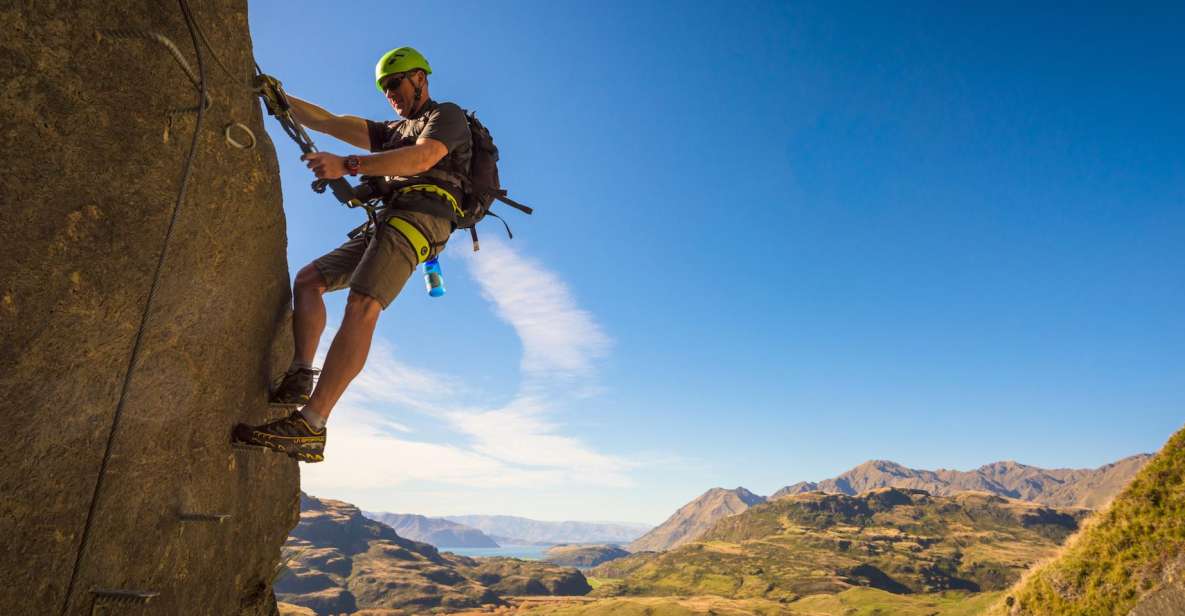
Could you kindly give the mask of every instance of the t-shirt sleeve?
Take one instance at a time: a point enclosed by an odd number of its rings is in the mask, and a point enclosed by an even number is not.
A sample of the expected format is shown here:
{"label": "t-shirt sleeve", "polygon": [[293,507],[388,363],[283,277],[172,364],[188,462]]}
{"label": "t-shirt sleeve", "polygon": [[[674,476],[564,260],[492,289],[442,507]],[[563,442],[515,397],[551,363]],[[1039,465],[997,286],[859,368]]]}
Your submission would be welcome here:
{"label": "t-shirt sleeve", "polygon": [[389,123],[366,120],[368,129],[370,144],[369,150],[372,152],[378,152],[383,150],[383,146],[388,140],[393,129]]}
{"label": "t-shirt sleeve", "polygon": [[451,154],[456,148],[468,145],[470,141],[468,122],[462,109],[454,103],[445,102],[440,104],[430,115],[424,130],[418,137],[423,138],[430,138],[442,142]]}

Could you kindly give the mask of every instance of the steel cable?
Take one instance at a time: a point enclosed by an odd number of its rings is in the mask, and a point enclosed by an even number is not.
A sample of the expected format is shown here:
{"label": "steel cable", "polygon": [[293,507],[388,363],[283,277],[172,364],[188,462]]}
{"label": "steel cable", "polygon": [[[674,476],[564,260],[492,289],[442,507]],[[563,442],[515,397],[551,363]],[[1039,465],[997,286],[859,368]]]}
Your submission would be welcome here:
{"label": "steel cable", "polygon": [[[190,149],[183,170],[179,189],[139,326],[134,341],[117,406],[114,415],[84,527],[78,551],[62,608],[62,616],[68,615],[80,570],[88,548],[96,510],[100,499],[103,483],[110,460],[121,417],[126,405],[127,396],[140,352],[144,333],[164,267],[170,241],[183,204],[197,151],[207,100],[204,59],[187,0],[178,0],[196,53],[198,66],[196,81],[190,70],[185,71],[198,88],[197,117]],[[176,47],[165,41],[151,37],[169,48],[184,69],[189,69]]]}

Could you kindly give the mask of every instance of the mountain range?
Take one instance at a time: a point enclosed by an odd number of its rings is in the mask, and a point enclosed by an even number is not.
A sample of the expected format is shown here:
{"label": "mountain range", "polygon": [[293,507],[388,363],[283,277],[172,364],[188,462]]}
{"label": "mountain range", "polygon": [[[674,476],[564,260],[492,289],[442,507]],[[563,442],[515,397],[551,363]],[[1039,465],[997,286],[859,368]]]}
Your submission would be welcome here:
{"label": "mountain range", "polygon": [[480,530],[441,518],[434,518],[413,514],[402,514],[382,512],[363,512],[366,517],[389,526],[401,536],[416,541],[420,541],[441,548],[498,548],[500,544]]}
{"label": "mountain range", "polygon": [[980,492],[964,492],[951,496],[933,496],[920,489],[878,488],[856,496],[811,492],[759,503],[738,514],[720,520],[695,541],[661,552],[643,552],[602,564],[590,572],[604,583],[593,593],[598,596],[713,595],[736,598],[757,598],[791,602],[812,594],[832,594],[859,587],[871,587],[899,594],[1001,590],[1017,580],[1031,564],[1052,555],[1090,512],[1085,509],[1057,509]]}
{"label": "mountain range", "polygon": [[461,515],[457,516],[444,516],[444,519],[478,529],[502,544],[535,545],[570,544],[625,544],[634,540],[650,529],[651,525],[613,522],[542,521],[513,516],[497,515]]}
{"label": "mountain range", "polygon": [[868,461],[834,478],[818,482],[799,482],[778,490],[770,498],[815,491],[853,495],[877,488],[890,487],[921,489],[936,495],[947,495],[963,491],[980,491],[1060,507],[1076,507],[1097,509],[1106,504],[1150,458],[1151,454],[1139,454],[1093,469],[1044,469],[1011,461],[994,462],[970,471],[940,469],[935,471],[912,469],[888,460]]}
{"label": "mountain range", "polygon": [[1095,469],[1044,469],[1011,461],[995,462],[970,471],[940,469],[935,471],[914,469],[886,460],[868,461],[834,478],[816,482],[800,482],[784,487],[767,498],[740,487],[733,489],[713,488],[682,507],[661,524],[627,546],[631,552],[668,550],[695,540],[722,518],[738,514],[757,504],[799,494],[819,492],[853,496],[875,489],[890,487],[923,490],[938,497],[968,491],[975,491],[1057,507],[1095,509],[1102,507],[1123,488],[1150,458],[1151,454],[1138,454]]}

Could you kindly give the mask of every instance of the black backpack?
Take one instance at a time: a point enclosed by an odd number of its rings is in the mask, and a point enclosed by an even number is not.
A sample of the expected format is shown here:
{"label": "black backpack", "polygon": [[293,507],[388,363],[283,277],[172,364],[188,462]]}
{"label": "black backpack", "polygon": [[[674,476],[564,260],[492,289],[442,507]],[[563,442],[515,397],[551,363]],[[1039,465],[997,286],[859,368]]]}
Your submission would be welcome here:
{"label": "black backpack", "polygon": [[513,236],[507,223],[499,216],[489,210],[494,200],[499,200],[527,214],[532,214],[533,209],[507,197],[507,191],[501,188],[497,166],[500,155],[488,129],[477,119],[475,112],[466,112],[472,142],[470,167],[468,177],[468,185],[463,188],[464,193],[461,208],[464,213],[464,217],[458,217],[457,229],[470,229],[474,251],[480,250],[475,225],[487,215],[493,216],[502,221],[510,238]]}

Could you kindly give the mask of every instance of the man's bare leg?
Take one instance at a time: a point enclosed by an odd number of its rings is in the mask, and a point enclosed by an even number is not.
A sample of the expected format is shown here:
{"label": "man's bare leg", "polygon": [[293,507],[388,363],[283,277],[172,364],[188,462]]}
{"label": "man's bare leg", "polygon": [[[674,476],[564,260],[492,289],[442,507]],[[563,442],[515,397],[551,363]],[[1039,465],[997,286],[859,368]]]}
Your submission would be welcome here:
{"label": "man's bare leg", "polygon": [[326,307],[322,296],[326,292],[327,284],[323,277],[314,265],[310,263],[299,271],[294,283],[294,304],[293,323],[294,345],[294,364],[311,367],[322,334],[326,325]]}
{"label": "man's bare leg", "polygon": [[324,419],[328,418],[331,411],[349,384],[359,373],[364,365],[369,352],[373,335],[382,307],[378,300],[351,290],[342,323],[330,346],[320,377],[308,403],[303,410],[307,413],[315,413]]}

